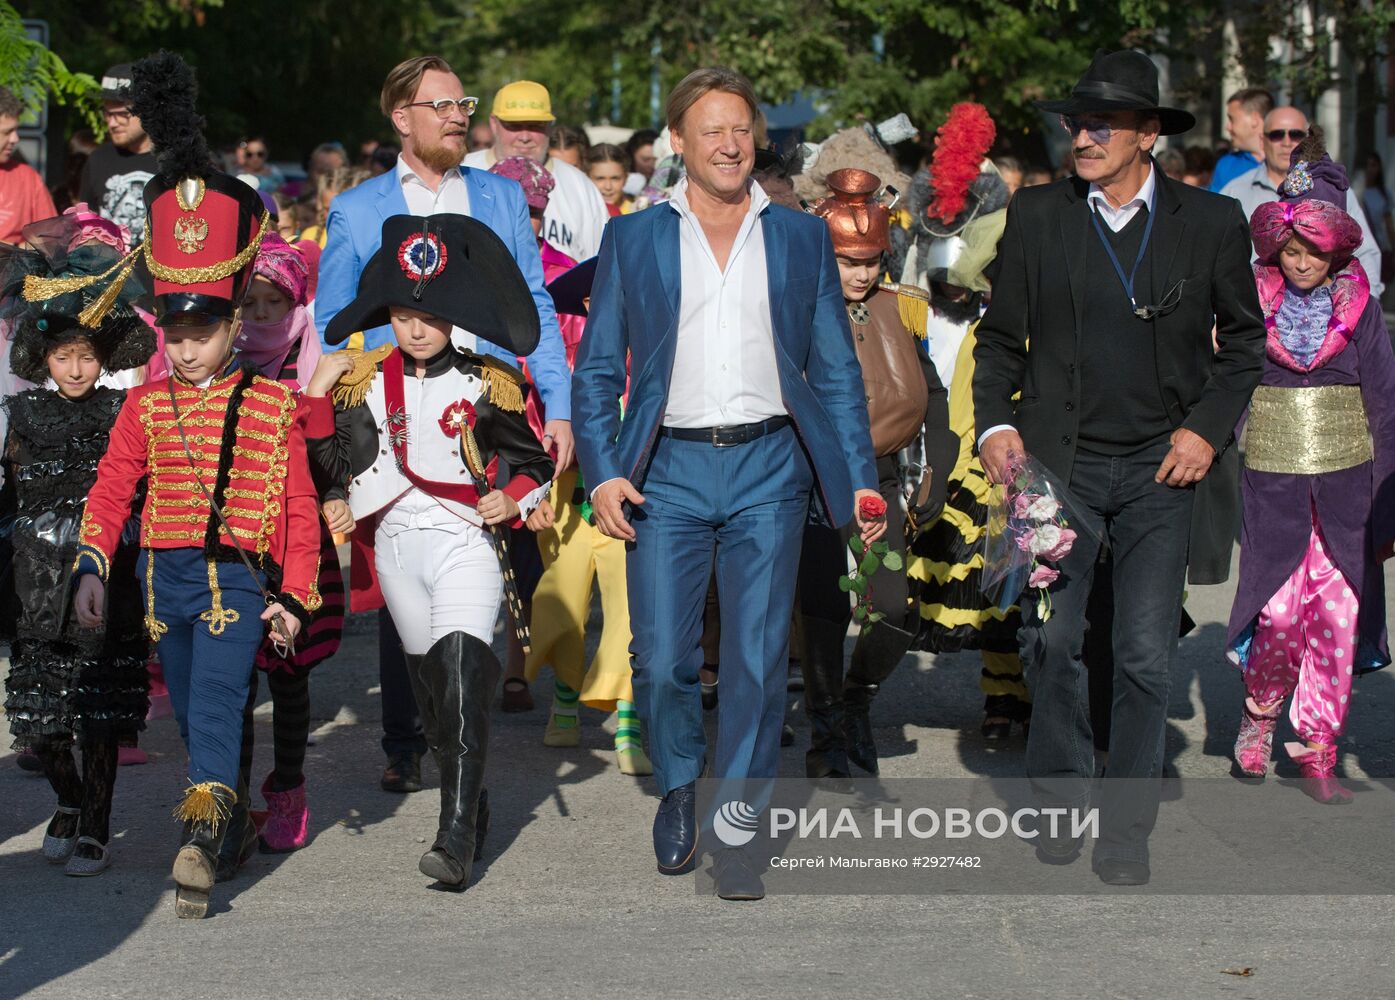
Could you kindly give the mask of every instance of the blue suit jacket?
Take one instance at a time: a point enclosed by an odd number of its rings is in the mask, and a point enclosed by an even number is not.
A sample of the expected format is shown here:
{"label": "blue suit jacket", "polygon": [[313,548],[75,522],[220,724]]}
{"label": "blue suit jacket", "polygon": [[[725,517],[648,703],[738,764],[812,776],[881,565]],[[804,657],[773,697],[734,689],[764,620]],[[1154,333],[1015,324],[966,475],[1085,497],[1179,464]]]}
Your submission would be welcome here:
{"label": "blue suit jacket", "polygon": [[[531,290],[539,312],[541,335],[537,349],[526,359],[544,404],[547,419],[570,419],[570,374],[552,299],[545,288],[539,252],[522,189],[518,182],[463,165],[459,170],[468,188],[470,215],[496,233],[508,247]],[[339,194],[332,202],[327,222],[327,240],[320,263],[314,318],[322,341],[330,320],[354,299],[363,268],[380,246],[382,223],[391,216],[410,214],[395,171],[390,171]],[[394,341],[390,325],[364,331],[366,350]],[[476,350],[516,365],[518,359],[496,345],[480,340]],[[339,347],[324,345],[327,352]]]}
{"label": "blue suit jacket", "polygon": [[[654,441],[663,421],[674,363],[681,292],[679,218],[674,206],[663,204],[609,221],[602,240],[586,329],[578,351],[573,379],[577,451],[585,481],[594,485],[623,476],[641,489]],[[832,524],[842,525],[853,518],[853,489],[878,487],[860,366],[853,347],[836,261],[824,221],[774,204],[761,211],[778,373],[783,400],[814,469],[823,505]],[[619,401],[626,388],[626,355],[630,358],[631,385],[622,424]]]}

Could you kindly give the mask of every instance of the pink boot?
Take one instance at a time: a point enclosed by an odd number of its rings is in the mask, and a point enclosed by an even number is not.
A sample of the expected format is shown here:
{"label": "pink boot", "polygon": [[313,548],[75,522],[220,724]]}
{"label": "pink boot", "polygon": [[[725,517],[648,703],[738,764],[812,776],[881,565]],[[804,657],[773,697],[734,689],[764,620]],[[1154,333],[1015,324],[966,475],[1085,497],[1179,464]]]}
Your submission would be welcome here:
{"label": "pink boot", "polygon": [[305,845],[307,838],[308,816],[304,778],[297,787],[284,791],[273,791],[272,777],[269,773],[263,784],[261,791],[268,808],[261,830],[261,850],[265,853],[287,853],[297,850]]}
{"label": "pink boot", "polygon": [[1301,787],[1305,794],[1322,804],[1338,805],[1349,804],[1353,798],[1352,793],[1339,782],[1335,775],[1336,745],[1324,745],[1316,750],[1299,743],[1287,743],[1285,747],[1293,761],[1298,764],[1302,778]]}
{"label": "pink boot", "polygon": [[1263,712],[1252,698],[1247,697],[1244,703],[1239,732],[1235,745],[1234,752],[1239,778],[1260,781],[1265,778],[1272,751],[1272,741],[1280,708],[1277,704],[1267,713]]}

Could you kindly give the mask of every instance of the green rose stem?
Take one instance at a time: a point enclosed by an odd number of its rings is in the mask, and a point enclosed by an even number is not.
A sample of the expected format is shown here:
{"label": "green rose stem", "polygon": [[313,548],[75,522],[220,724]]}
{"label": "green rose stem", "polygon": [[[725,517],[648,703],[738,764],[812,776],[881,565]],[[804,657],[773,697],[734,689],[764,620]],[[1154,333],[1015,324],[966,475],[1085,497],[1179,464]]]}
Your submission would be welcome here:
{"label": "green rose stem", "polygon": [[885,618],[884,614],[873,609],[870,581],[871,576],[882,566],[894,572],[902,570],[904,564],[900,553],[890,550],[888,542],[878,541],[867,547],[860,536],[853,536],[848,545],[859,562],[853,574],[841,576],[838,582],[839,589],[845,593],[855,593],[857,602],[853,612],[853,619],[865,628],[876,624]]}

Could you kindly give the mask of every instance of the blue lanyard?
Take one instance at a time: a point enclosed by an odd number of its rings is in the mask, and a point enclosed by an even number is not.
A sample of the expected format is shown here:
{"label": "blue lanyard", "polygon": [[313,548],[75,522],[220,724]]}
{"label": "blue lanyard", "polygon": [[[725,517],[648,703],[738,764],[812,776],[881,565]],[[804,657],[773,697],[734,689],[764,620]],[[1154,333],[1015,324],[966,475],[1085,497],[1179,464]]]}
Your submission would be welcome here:
{"label": "blue lanyard", "polygon": [[1129,274],[1125,275],[1120,261],[1111,242],[1107,237],[1101,224],[1098,211],[1092,207],[1091,214],[1094,227],[1104,248],[1129,299],[1131,308],[1137,312],[1137,305],[1134,295],[1134,280],[1147,248],[1150,237],[1155,215],[1152,210],[1153,206],[1149,205],[1147,218],[1136,258]]}

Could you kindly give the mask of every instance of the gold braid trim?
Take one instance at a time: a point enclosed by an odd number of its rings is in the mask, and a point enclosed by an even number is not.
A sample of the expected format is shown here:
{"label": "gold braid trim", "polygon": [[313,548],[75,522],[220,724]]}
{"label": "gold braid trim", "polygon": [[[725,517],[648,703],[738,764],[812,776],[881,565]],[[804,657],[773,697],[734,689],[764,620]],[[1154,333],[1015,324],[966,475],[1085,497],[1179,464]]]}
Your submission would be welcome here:
{"label": "gold braid trim", "polygon": [[478,447],[472,428],[462,421],[460,426],[462,441],[462,449],[468,470],[474,479],[483,480],[486,475],[486,467]]}
{"label": "gold braid trim", "polygon": [[231,259],[211,265],[187,268],[173,268],[156,261],[153,255],[149,217],[146,219],[143,243],[144,256],[148,269],[155,278],[175,284],[189,285],[222,280],[235,274],[250,263],[258,253],[262,240],[270,225],[270,214],[264,209],[259,228],[248,245]]}
{"label": "gold braid trim", "polygon": [[486,357],[481,359],[482,363],[481,378],[492,405],[501,410],[517,413],[525,412],[523,393],[516,373],[494,359]]}
{"label": "gold braid trim", "polygon": [[211,609],[200,614],[200,620],[208,623],[210,635],[222,635],[228,625],[240,621],[240,613],[234,609],[224,609],[222,605],[221,594],[217,576],[217,563],[211,558],[207,562],[209,586],[212,598]]}
{"label": "gold braid trim", "polygon": [[377,371],[377,367],[395,348],[389,343],[369,352],[349,350],[345,352],[354,355],[354,366],[339,379],[331,393],[332,402],[340,409],[345,410],[361,404],[368,394]]}
{"label": "gold braid trim", "polygon": [[[173,812],[174,817],[182,822],[210,824],[215,837],[221,824],[230,818],[232,805],[237,802],[237,795],[233,789],[219,782],[205,782],[197,784],[192,784],[187,788],[183,799]],[[227,801],[214,793],[214,789],[222,789],[226,794]]]}
{"label": "gold braid trim", "polygon": [[882,289],[896,293],[899,316],[905,328],[918,339],[924,340],[927,336],[929,304],[929,293],[915,285],[888,283],[883,284]]}
{"label": "gold braid trim", "polygon": [[116,302],[139,256],[139,250],[133,250],[100,274],[87,276],[52,278],[30,275],[25,278],[22,287],[22,297],[29,302],[49,300],[68,293],[85,289],[109,278],[109,282],[101,293],[77,315],[80,324],[90,329],[98,327]]}
{"label": "gold braid trim", "polygon": [[148,634],[153,643],[158,643],[161,637],[168,632],[168,625],[156,619],[153,589],[154,557],[154,549],[147,549],[146,588],[146,599],[147,609],[144,623]]}
{"label": "gold braid trim", "polygon": [[307,611],[313,613],[319,610],[323,605],[323,599],[318,588],[318,584],[322,561],[322,557],[317,557],[317,563],[315,573],[310,585],[305,606]]}

